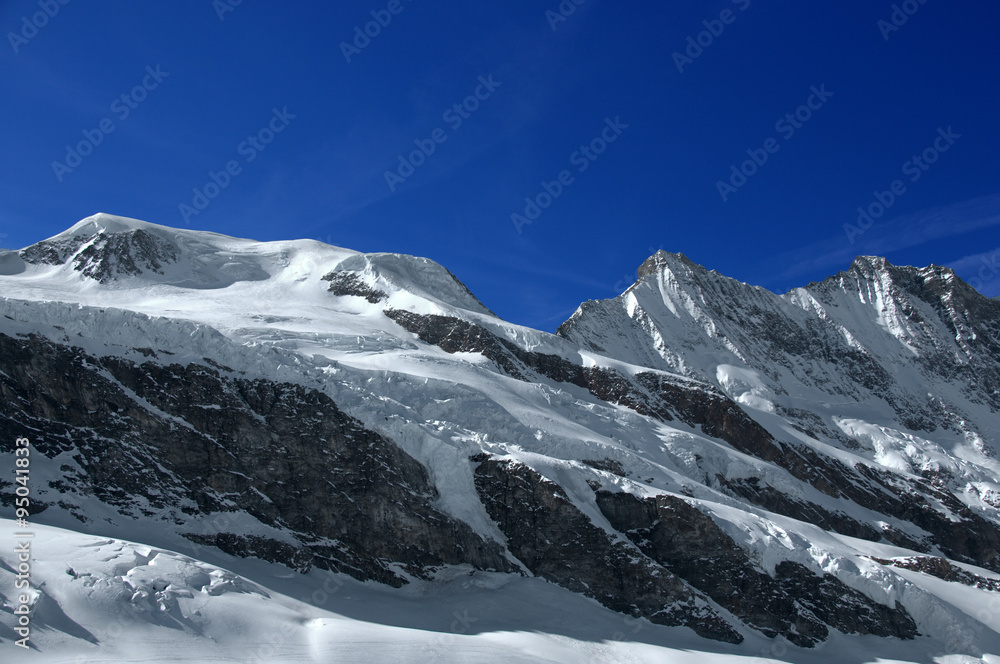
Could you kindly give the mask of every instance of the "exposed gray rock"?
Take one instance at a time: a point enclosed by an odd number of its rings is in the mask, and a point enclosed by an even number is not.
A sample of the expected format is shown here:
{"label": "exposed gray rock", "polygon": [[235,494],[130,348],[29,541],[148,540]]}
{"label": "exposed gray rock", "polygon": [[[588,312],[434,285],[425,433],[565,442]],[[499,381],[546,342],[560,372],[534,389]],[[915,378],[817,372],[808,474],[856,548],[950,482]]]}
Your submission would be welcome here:
{"label": "exposed gray rock", "polygon": [[26,262],[32,264],[60,265],[65,263],[70,257],[76,253],[89,238],[81,234],[53,240],[45,240],[20,250],[18,255]]}
{"label": "exposed gray rock", "polygon": [[140,275],[146,271],[162,274],[163,267],[167,264],[176,262],[179,256],[179,249],[171,242],[141,228],[126,231],[109,233],[101,232],[91,235],[76,235],[56,240],[43,241],[19,251],[21,258],[28,263],[64,264],[72,257],[74,269],[101,283],[107,283],[119,277]]}
{"label": "exposed gray rock", "polygon": [[873,557],[872,560],[880,564],[924,573],[941,579],[995,592],[1000,592],[1000,580],[988,578],[969,572],[943,558],[932,556],[915,556],[906,558],[886,559]]}
{"label": "exposed gray rock", "polygon": [[288,556],[291,565],[304,568],[310,564],[397,586],[406,581],[393,567],[398,565],[417,577],[443,564],[469,564],[481,569],[513,571],[499,544],[483,540],[466,524],[449,517],[431,506],[438,495],[424,468],[398,446],[344,414],[326,395],[300,386],[232,377],[204,365],[135,364],[119,357],[93,358],[78,350],[33,337],[21,340],[0,334],[0,448],[7,450],[18,435],[30,436],[37,452],[51,458],[59,454],[71,455],[76,466],[67,468],[55,489],[70,506],[76,496],[91,495],[131,516],[154,516],[153,507],[181,524],[192,523],[203,513],[244,511],[265,523],[287,532],[301,545],[282,549],[222,532],[207,540],[241,555]]}
{"label": "exposed gray rock", "polygon": [[809,611],[820,620],[846,634],[872,634],[878,636],[892,636],[904,639],[912,639],[920,635],[912,618],[898,601],[891,607],[875,602],[865,595],[849,587],[830,574],[817,575],[803,565],[789,561],[784,561],[776,567],[775,574],[784,592],[795,599],[801,610]]}
{"label": "exposed gray rock", "polygon": [[602,459],[582,459],[581,463],[596,469],[605,471],[623,477],[628,476],[620,461],[608,458]]}
{"label": "exposed gray rock", "polygon": [[487,511],[507,538],[510,551],[534,574],[566,588],[593,598],[612,609],[664,625],[683,625],[708,638],[734,643],[742,642],[743,637],[714,611],[706,601],[668,571],[632,546],[614,540],[574,506],[561,487],[523,464],[479,455],[471,460],[476,463],[476,487]]}
{"label": "exposed gray rock", "polygon": [[786,561],[779,565],[774,578],[753,565],[747,554],[708,516],[681,499],[665,495],[640,500],[632,494],[596,491],[597,504],[613,526],[627,535],[644,553],[705,594],[748,624],[770,637],[781,635],[797,645],[810,647],[827,638],[829,625],[843,632],[912,638],[917,635],[916,625],[901,605],[889,608],[848,587],[830,575],[819,576],[801,565]]}
{"label": "exposed gray rock", "polygon": [[[84,506],[99,501],[128,518],[162,518],[193,544],[276,562],[304,572],[315,566],[397,586],[449,564],[536,575],[623,613],[664,625],[685,626],[708,638],[739,644],[750,629],[809,648],[828,638],[829,630],[912,639],[918,630],[903,605],[886,606],[831,576],[789,560],[765,570],[706,514],[683,499],[664,494],[646,498],[601,489],[600,481],[627,487],[636,468],[588,447],[585,474],[601,517],[569,499],[579,495],[524,464],[483,454],[472,457],[471,477],[482,505],[506,541],[489,540],[435,506],[440,497],[427,470],[387,437],[343,413],[323,392],[275,380],[251,379],[208,357],[193,363],[170,363],[176,349],[138,348],[128,358],[92,356],[66,343],[0,334],[0,451],[20,434],[61,470],[39,490],[34,510],[56,509],[90,522]],[[948,471],[927,467],[906,476],[869,463],[850,463],[781,433],[777,439],[712,376],[678,376],[674,350],[702,349],[702,332],[711,338],[707,349],[732,349],[766,379],[788,378],[849,402],[882,399],[906,429],[970,433],[969,442],[989,451],[957,407],[901,388],[892,362],[845,340],[844,331],[764,290],[719,277],[681,256],[658,254],[643,264],[632,293],[668,275],[695,289],[712,325],[694,326],[694,338],[663,339],[649,318],[621,316],[621,300],[588,303],[559,329],[570,352],[559,355],[536,352],[469,320],[388,309],[384,314],[420,339],[449,353],[478,352],[515,380],[577,386],[596,398],[663,422],[681,422],[759,462],[766,477],[705,475],[699,488],[856,538],[890,542],[919,553],[933,553],[1000,571],[1000,528],[958,500]],[[882,260],[859,257],[848,271],[806,289],[829,310],[877,290],[899,314],[919,351],[912,365],[919,374],[961,385],[970,400],[1000,410],[1000,304],[977,295],[945,268],[895,268]],[[16,275],[27,264],[68,265],[101,284],[144,273],[161,274],[183,258],[180,247],[159,231],[137,228],[43,241],[4,259],[0,272]],[[452,276],[411,257],[357,255],[322,278],[331,293],[381,303],[390,296],[367,279],[371,271],[396,289],[419,277],[430,300],[482,314],[474,297]],[[863,453],[865,445],[789,398],[774,409],[804,435]],[[994,591],[997,585],[935,555],[875,561]],[[570,359],[580,347],[649,368],[634,374]],[[238,526],[204,527],[203,517],[223,515],[269,525],[269,536],[247,534]],[[216,286],[229,280],[203,275],[181,283]],[[11,504],[11,484],[0,478],[0,503]],[[259,266],[242,265],[241,274],[266,279]],[[503,432],[514,445],[524,431],[513,426]],[[821,492],[825,507],[800,497]],[[708,468],[695,453],[690,468]],[[614,452],[631,464],[624,445]]]}
{"label": "exposed gray rock", "polygon": [[[426,343],[435,345],[450,353],[475,352],[484,355],[510,376],[528,381],[540,376],[588,389],[594,396],[667,422],[678,419],[732,445],[735,449],[783,468],[797,479],[834,498],[846,498],[876,513],[911,522],[931,534],[931,543],[957,559],[1000,571],[1000,528],[965,507],[946,489],[860,464],[853,468],[801,444],[780,443],[732,400],[711,386],[654,372],[641,372],[629,378],[611,369],[580,366],[558,356],[527,351],[473,323],[450,317],[387,309],[385,314]],[[749,481],[732,482],[720,476],[718,485],[760,506],[828,528],[842,534],[877,541],[883,539],[924,552],[929,546],[893,529],[877,530],[844,514],[836,514],[810,502],[785,498],[768,486]],[[936,503],[944,504],[960,521],[932,506]]]}
{"label": "exposed gray rock", "polygon": [[383,291],[370,286],[354,272],[334,271],[323,276],[321,280],[331,282],[328,290],[336,296],[353,296],[362,297],[371,303],[375,304],[387,298],[387,294]]}

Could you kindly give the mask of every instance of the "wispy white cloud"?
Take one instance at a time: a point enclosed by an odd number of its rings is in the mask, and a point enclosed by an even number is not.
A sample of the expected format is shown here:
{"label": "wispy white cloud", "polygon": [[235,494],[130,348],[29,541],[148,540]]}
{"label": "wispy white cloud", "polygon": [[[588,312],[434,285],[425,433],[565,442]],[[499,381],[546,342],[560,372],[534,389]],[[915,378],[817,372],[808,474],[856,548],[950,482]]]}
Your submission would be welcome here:
{"label": "wispy white cloud", "polygon": [[852,244],[844,232],[827,239],[772,258],[775,264],[788,266],[781,272],[773,275],[769,282],[786,282],[802,275],[829,268],[843,269],[858,255],[884,255],[897,251],[922,245],[927,243],[1000,225],[1000,195],[990,195],[951,205],[928,209],[876,223]]}
{"label": "wispy white cloud", "polygon": [[960,277],[982,293],[990,297],[995,297],[1000,294],[1000,246],[990,251],[975,254],[944,263],[945,265],[953,269]]}

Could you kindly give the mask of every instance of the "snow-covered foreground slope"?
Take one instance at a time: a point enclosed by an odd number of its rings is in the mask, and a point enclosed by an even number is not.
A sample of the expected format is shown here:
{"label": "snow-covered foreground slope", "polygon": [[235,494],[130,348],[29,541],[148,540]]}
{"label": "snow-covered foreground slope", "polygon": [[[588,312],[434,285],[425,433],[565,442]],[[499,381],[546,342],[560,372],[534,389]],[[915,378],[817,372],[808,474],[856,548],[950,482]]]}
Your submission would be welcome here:
{"label": "snow-covered foreground slope", "polygon": [[[77,608],[81,558],[125,556],[139,577],[169,566],[177,591],[164,597],[168,617],[137,607],[113,577],[102,586],[107,615],[139,611],[135,631],[100,642],[111,661],[130,661],[132,646],[181,640],[193,649],[178,658],[199,660],[198,649],[242,662],[260,634],[289,626],[287,661],[363,661],[369,656],[394,661],[704,661],[707,652],[720,661],[987,661],[1000,651],[1000,583],[1000,468],[992,452],[997,442],[997,303],[971,295],[932,270],[919,282],[938,299],[913,297],[912,274],[865,262],[847,277],[780,297],[664,256],[619,300],[585,305],[557,336],[500,321],[444,268],[423,258],[360,253],[308,241],[260,243],[97,214],[52,239],[0,258],[0,451],[21,435],[33,441],[32,483],[38,523],[163,549],[155,565],[120,542],[86,547],[87,536],[69,534],[63,549],[52,531],[39,525],[39,580],[66,590],[64,612],[93,636],[101,621]],[[40,652],[84,654],[93,645],[41,629],[33,634]],[[319,609],[287,598],[308,597],[332,578],[345,587]],[[250,578],[263,592],[211,573],[210,563]],[[448,653],[429,656],[426,649],[450,632]],[[3,510],[11,507],[13,487],[0,475]],[[93,576],[118,577],[122,574],[94,562]],[[936,306],[957,291],[962,307]],[[474,626],[454,621],[477,608]]]}
{"label": "snow-covered foreground slope", "polygon": [[[540,580],[456,569],[398,591],[321,571],[302,576],[282,567],[217,555],[211,557],[240,569],[243,574],[164,549],[115,538],[101,538],[45,526],[33,526],[33,649],[25,652],[12,647],[14,555],[0,552],[0,642],[5,662],[281,662],[421,663],[442,662],[599,664],[604,662],[657,663],[765,664],[790,661],[787,648],[761,640],[738,648],[704,641],[684,629],[660,627],[642,619],[627,618]],[[845,664],[919,662],[996,664],[1000,657],[929,657],[924,640],[902,645],[874,638],[835,638],[814,652],[796,653],[794,661],[806,663],[837,661]],[[935,588],[944,601],[968,610],[986,599],[982,591]],[[12,521],[0,519],[0,538],[10,542],[17,530]]]}

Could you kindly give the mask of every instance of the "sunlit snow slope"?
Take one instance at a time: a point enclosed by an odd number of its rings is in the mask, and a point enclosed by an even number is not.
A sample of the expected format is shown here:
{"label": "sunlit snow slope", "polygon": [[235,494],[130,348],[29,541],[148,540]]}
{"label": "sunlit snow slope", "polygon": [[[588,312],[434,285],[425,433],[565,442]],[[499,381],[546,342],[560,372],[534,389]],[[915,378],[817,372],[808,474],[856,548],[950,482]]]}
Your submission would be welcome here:
{"label": "sunlit snow slope", "polygon": [[[38,502],[48,506],[32,520],[86,534],[74,535],[39,526],[37,583],[44,582],[33,660],[134,661],[249,660],[265,634],[284,629],[283,661],[705,661],[828,661],[997,662],[1000,649],[1000,467],[993,454],[999,440],[1000,303],[981,297],[943,268],[896,268],[878,259],[858,259],[848,272],[780,297],[709,272],[679,256],[659,253],[643,266],[637,283],[616,300],[586,303],[554,336],[499,320],[446,269],[427,259],[391,254],[363,254],[308,240],[260,243],[99,214],[32,248],[0,254],[0,449],[11,451],[14,437],[26,434],[38,447],[31,470]],[[350,588],[319,608],[297,601],[331,579]],[[392,527],[343,518],[353,509]],[[107,626],[124,614],[131,627],[111,635]],[[479,623],[453,626],[467,607]],[[330,517],[309,505],[337,504]]]}

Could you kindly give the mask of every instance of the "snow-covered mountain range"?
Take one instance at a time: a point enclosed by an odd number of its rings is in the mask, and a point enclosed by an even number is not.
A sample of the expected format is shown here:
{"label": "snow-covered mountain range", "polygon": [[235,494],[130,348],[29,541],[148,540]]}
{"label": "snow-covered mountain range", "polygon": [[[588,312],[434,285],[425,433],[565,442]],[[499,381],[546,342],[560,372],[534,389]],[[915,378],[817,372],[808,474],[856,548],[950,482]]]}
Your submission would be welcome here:
{"label": "snow-covered mountain range", "polygon": [[[78,653],[87,661],[129,661],[144,644],[156,643],[154,661],[181,652],[201,661],[224,659],[242,646],[238,661],[528,661],[825,661],[1000,662],[1000,301],[982,296],[944,267],[896,267],[877,257],[859,257],[845,272],[780,296],[708,271],[681,255],[659,252],[641,265],[637,282],[615,300],[585,302],[553,335],[500,320],[446,269],[430,260],[394,254],[364,254],[307,240],[263,243],[98,214],[47,240],[0,256],[0,450],[11,454],[18,436],[31,440],[32,523],[37,523],[34,655],[53,662]],[[0,552],[0,648],[13,647],[14,557]],[[0,476],[3,509],[12,513],[14,486],[8,472]],[[396,658],[371,651],[371,642],[386,643]],[[111,636],[108,625],[124,616],[128,625]]]}

